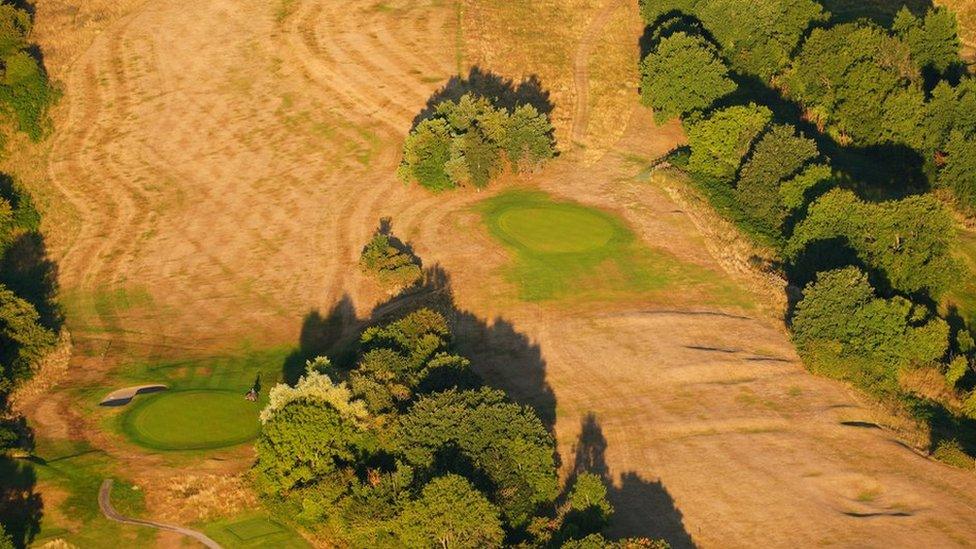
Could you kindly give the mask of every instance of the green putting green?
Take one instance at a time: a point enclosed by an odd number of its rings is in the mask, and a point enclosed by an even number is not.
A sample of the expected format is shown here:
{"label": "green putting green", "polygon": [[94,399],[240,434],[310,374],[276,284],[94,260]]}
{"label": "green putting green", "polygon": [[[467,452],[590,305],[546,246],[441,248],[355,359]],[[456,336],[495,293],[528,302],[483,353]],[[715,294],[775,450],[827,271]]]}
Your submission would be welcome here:
{"label": "green putting green", "polygon": [[616,227],[602,213],[570,204],[551,204],[538,206],[512,207],[501,212],[497,220],[498,226],[512,241],[533,251],[543,253],[575,253],[588,252],[606,246],[614,235]]}
{"label": "green putting green", "polygon": [[165,392],[137,401],[122,417],[122,430],[135,442],[146,447],[163,450],[191,450],[221,448],[246,442],[256,437],[259,432],[258,414],[261,405],[246,400],[242,393],[223,390],[200,389]]}
{"label": "green putting green", "polygon": [[559,201],[542,192],[523,190],[506,191],[477,205],[490,233],[513,251],[513,260],[504,274],[518,289],[519,298],[530,301],[557,299],[592,300],[632,299],[637,295],[648,297],[664,296],[677,290],[693,288],[708,301],[741,302],[742,292],[717,272],[683,262],[668,252],[643,245],[623,220],[605,211],[569,201]]}

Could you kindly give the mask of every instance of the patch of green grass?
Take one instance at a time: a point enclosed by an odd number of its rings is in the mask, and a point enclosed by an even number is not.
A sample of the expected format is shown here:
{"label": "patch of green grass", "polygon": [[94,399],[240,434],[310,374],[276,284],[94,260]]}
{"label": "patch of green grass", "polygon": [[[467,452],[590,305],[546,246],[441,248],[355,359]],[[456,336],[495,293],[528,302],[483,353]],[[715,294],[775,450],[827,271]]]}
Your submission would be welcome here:
{"label": "patch of green grass", "polygon": [[518,190],[503,193],[480,203],[478,207],[490,233],[513,252],[514,260],[505,273],[507,278],[518,286],[520,299],[531,301],[571,298],[577,300],[605,300],[645,295],[649,297],[688,288],[706,296],[708,301],[748,307],[744,292],[717,272],[683,262],[665,251],[650,248],[641,243],[622,220],[601,210],[566,201],[558,201],[541,192]]}
{"label": "patch of green grass", "polygon": [[[110,548],[121,546],[140,547],[152,545],[156,532],[150,529],[124,525],[107,520],[98,509],[97,496],[102,479],[113,476],[110,472],[112,457],[82,442],[45,440],[38,443],[31,466],[38,482],[43,487],[42,496],[43,511],[39,532],[34,541],[38,546],[49,540],[61,538],[79,547]],[[128,516],[141,516],[145,510],[142,492],[129,483],[116,478],[111,495],[113,506],[121,513]],[[63,499],[50,497],[51,489],[64,494]]]}
{"label": "patch of green grass", "polygon": [[308,543],[290,527],[277,521],[271,519],[266,512],[258,512],[229,518],[205,524],[201,528],[206,534],[219,543],[226,547],[272,547],[284,549],[296,549],[309,547]]}
{"label": "patch of green grass", "polygon": [[222,448],[243,443],[255,438],[259,432],[258,414],[260,410],[259,404],[245,399],[243,392],[205,389],[184,391],[168,391],[136,400],[122,416],[122,429],[132,441],[149,448],[161,450],[192,450]]}
{"label": "patch of green grass", "polygon": [[957,234],[956,245],[956,255],[962,262],[967,275],[960,277],[958,284],[949,294],[947,298],[947,305],[955,307],[959,316],[972,325],[976,320],[976,276],[972,276],[976,271],[976,233],[966,229],[960,229]]}

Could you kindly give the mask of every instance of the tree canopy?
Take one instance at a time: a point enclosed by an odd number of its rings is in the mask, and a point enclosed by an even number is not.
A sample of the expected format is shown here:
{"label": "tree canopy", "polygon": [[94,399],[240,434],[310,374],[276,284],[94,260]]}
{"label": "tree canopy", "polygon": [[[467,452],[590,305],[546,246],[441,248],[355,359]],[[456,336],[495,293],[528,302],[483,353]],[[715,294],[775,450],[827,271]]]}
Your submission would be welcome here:
{"label": "tree canopy", "polygon": [[736,86],[730,78],[725,64],[718,56],[714,47],[701,37],[678,32],[661,40],[655,49],[644,58],[641,67],[641,95],[643,103],[654,108],[656,120],[660,123],[670,118],[686,115],[709,107],[713,102],[735,90]]}

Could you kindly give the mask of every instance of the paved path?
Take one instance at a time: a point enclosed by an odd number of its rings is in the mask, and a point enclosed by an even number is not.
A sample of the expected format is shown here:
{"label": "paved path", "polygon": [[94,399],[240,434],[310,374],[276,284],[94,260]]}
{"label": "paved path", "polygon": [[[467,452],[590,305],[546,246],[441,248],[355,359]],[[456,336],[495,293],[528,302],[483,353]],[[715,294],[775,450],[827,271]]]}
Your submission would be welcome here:
{"label": "paved path", "polygon": [[121,523],[152,527],[158,529],[172,531],[196,539],[204,545],[212,549],[222,549],[219,544],[201,532],[190,529],[158,522],[138,519],[126,517],[118,513],[113,507],[110,501],[110,493],[113,483],[113,479],[104,479],[99,490],[98,500],[99,506],[103,514],[109,519]]}

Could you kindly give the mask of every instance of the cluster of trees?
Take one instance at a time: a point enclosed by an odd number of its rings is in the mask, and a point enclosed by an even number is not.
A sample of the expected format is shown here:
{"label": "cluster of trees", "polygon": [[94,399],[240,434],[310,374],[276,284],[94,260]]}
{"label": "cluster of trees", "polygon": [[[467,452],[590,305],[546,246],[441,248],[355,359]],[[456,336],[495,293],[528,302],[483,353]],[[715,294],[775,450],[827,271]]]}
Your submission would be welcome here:
{"label": "cluster of trees", "polygon": [[518,105],[512,111],[494,105],[486,98],[468,93],[456,101],[446,100],[437,105],[431,116],[419,122],[412,130],[404,142],[403,159],[397,173],[406,182],[414,181],[431,190],[438,191],[469,185],[484,187],[508,166],[513,171],[519,172],[534,169],[555,155],[553,129],[548,117],[529,104]]}
{"label": "cluster of trees", "polygon": [[[939,7],[919,18],[903,8],[890,30],[866,21],[831,25],[828,14],[813,0],[767,0],[758,8],[739,0],[645,0],[641,8],[648,24],[647,53],[642,62],[642,101],[666,117],[680,116],[688,136],[688,147],[673,156],[674,164],[684,168],[717,208],[746,231],[778,253],[791,284],[805,288],[789,319],[799,351],[812,369],[854,382],[868,391],[893,395],[905,394],[899,383],[906,368],[937,367],[945,373],[947,385],[966,402],[954,411],[976,417],[973,340],[966,326],[949,327],[936,306],[962,273],[951,253],[954,231],[951,215],[932,193],[903,197],[839,175],[822,148],[825,142],[836,148],[902,145],[926,155],[926,172],[965,201],[976,197],[976,80],[961,71],[954,15]],[[800,109],[783,109],[784,100],[794,100]],[[869,202],[853,190],[886,200]]]}
{"label": "cluster of trees", "polygon": [[517,542],[533,546],[610,547],[639,547],[640,540],[629,540],[625,546],[603,539],[599,532],[606,527],[612,512],[601,478],[586,473],[579,475],[567,494],[560,496],[553,439],[532,409],[512,402],[500,391],[484,386],[467,359],[452,352],[450,328],[442,314],[421,308],[391,323],[370,328],[361,333],[359,359],[352,368],[339,368],[323,357],[308,362],[306,374],[293,387],[282,384],[271,389],[269,403],[261,415],[262,433],[256,447],[258,484],[266,495],[292,510],[296,519],[341,543],[356,547],[496,547]]}
{"label": "cluster of trees", "polygon": [[419,282],[422,277],[422,270],[415,256],[402,246],[398,246],[399,241],[384,232],[377,232],[363,249],[360,258],[360,267],[366,273],[376,277],[380,283],[393,289],[397,289],[411,286]]}
{"label": "cluster of trees", "polygon": [[[844,147],[903,149],[901,162],[920,164],[923,181],[912,184],[942,187],[953,193],[964,210],[976,208],[976,173],[973,169],[976,149],[976,79],[967,73],[959,56],[960,46],[955,15],[945,8],[933,8],[920,17],[903,6],[889,29],[866,20],[829,25],[829,14],[815,0],[772,0],[755,7],[744,0],[649,0],[642,3],[642,11],[653,32],[649,42],[650,54],[644,60],[642,91],[646,102],[665,116],[688,116],[708,109],[717,100],[734,93],[733,76],[737,82],[773,88],[803,109],[803,118],[815,124],[825,137]],[[695,78],[697,84],[689,88],[675,84],[683,78]]]}
{"label": "cluster of trees", "polygon": [[4,0],[0,5],[0,111],[12,118],[17,128],[35,140],[39,140],[48,129],[47,111],[57,98],[58,93],[50,84],[43,66],[34,55],[29,39],[32,26],[32,19],[29,13],[18,7],[8,0]]}

